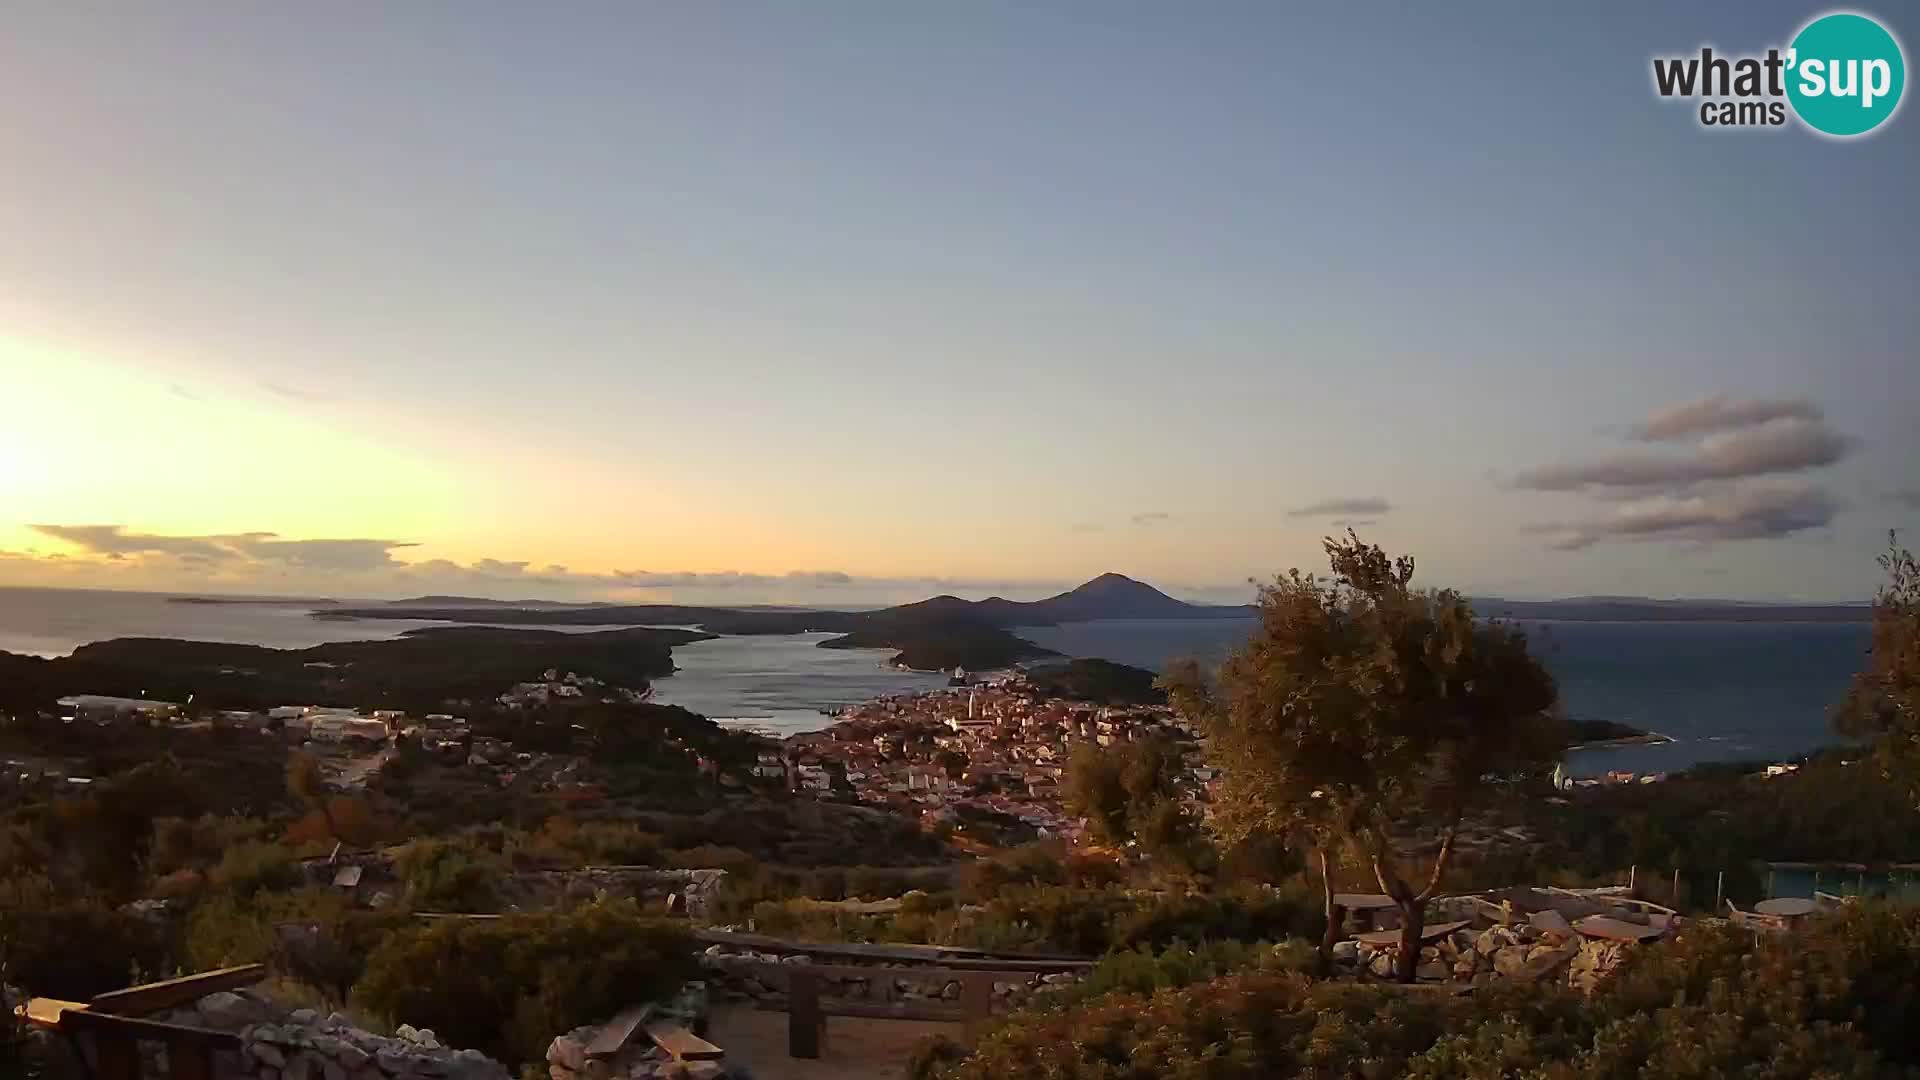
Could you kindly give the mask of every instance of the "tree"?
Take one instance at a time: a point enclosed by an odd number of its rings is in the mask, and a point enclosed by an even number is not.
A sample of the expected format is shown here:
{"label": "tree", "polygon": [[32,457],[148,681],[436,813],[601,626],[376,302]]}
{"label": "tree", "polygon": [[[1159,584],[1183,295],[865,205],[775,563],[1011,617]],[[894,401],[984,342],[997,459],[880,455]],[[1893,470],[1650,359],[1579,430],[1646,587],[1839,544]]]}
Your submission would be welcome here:
{"label": "tree", "polygon": [[1183,764],[1179,749],[1166,738],[1147,738],[1108,748],[1089,742],[1080,743],[1070,756],[1065,779],[1065,803],[1072,812],[1087,818],[1095,835],[1110,844],[1151,837],[1156,848],[1185,839],[1178,781]]}
{"label": "tree", "polygon": [[951,781],[956,782],[960,781],[969,765],[969,759],[966,754],[952,750],[941,750],[936,756],[935,760]]}
{"label": "tree", "polygon": [[309,753],[297,753],[288,756],[286,768],[286,783],[289,794],[319,812],[325,824],[328,835],[338,839],[325,781],[318,760]]}
{"label": "tree", "polygon": [[1920,801],[1920,563],[1910,551],[1898,546],[1898,536],[1889,534],[1889,550],[1877,559],[1889,578],[1875,596],[1869,658],[1866,668],[1857,674],[1835,717],[1843,733],[1878,737],[1878,754],[1889,776],[1906,786],[1911,796]]}
{"label": "tree", "polygon": [[[1321,865],[1327,924],[1322,957],[1330,957],[1336,929],[1332,868],[1346,855],[1365,866],[1401,911],[1403,929],[1398,974],[1402,982],[1414,979],[1425,909],[1446,871],[1463,816],[1490,791],[1491,780],[1534,770],[1557,760],[1565,744],[1553,679],[1529,653],[1524,635],[1500,622],[1477,620],[1463,596],[1451,590],[1415,590],[1412,557],[1391,558],[1350,531],[1344,539],[1323,541],[1333,575],[1327,582],[1295,569],[1260,589],[1260,626],[1246,645],[1229,657],[1210,686],[1194,663],[1177,665],[1165,681],[1177,710],[1207,731],[1225,782],[1217,816],[1229,840],[1265,834],[1296,837],[1314,850]],[[1417,885],[1402,874],[1402,849],[1425,832],[1439,839],[1429,868]]]}

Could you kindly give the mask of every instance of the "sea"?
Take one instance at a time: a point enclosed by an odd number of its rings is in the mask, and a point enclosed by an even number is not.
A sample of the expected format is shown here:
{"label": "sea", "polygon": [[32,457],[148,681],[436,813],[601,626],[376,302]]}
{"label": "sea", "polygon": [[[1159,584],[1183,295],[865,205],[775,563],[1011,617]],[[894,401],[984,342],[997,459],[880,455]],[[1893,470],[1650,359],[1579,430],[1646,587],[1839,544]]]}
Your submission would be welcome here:
{"label": "sea", "polygon": [[[1573,751],[1568,756],[1568,772],[1590,776],[1617,769],[1643,773],[1683,769],[1706,761],[1781,761],[1837,742],[1828,716],[1867,654],[1868,629],[1864,624],[1671,622],[1530,622],[1521,624],[1558,682],[1567,713],[1577,718],[1612,720],[1670,736],[1671,743]],[[732,724],[783,735],[823,728],[836,708],[882,695],[912,693],[946,684],[944,676],[888,668],[889,650],[830,650],[815,647],[830,634],[718,637],[674,649],[678,672],[655,683],[654,698]],[[336,621],[310,618],[315,602],[296,598],[255,603],[181,604],[159,594],[76,590],[0,588],[0,651],[58,657],[87,642],[122,636],[172,637],[295,648],[335,641],[385,639],[434,623],[402,620]],[[1108,620],[1021,629],[1022,636],[1067,656],[1096,656],[1155,670],[1182,656],[1213,663],[1247,638],[1253,620]]]}

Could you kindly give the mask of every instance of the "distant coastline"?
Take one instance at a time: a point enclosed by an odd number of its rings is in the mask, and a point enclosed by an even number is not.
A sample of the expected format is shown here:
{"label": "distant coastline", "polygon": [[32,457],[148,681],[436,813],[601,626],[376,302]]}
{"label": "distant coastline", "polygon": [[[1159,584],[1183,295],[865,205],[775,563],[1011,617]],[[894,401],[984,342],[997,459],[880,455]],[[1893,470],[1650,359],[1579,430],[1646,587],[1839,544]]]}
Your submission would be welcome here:
{"label": "distant coastline", "polygon": [[286,607],[296,607],[318,605],[337,605],[343,602],[332,598],[271,598],[237,597],[175,596],[167,596],[164,602],[172,604],[203,605],[252,605]]}

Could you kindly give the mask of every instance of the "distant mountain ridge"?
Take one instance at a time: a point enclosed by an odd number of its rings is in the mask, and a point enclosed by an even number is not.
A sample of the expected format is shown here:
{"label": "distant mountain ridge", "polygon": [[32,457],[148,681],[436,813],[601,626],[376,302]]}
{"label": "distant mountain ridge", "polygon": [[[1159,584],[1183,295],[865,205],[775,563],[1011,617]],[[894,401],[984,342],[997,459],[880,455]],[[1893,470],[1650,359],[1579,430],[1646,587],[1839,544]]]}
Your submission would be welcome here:
{"label": "distant mountain ridge", "polygon": [[947,594],[885,610],[900,614],[916,614],[939,617],[970,616],[1002,626],[1034,625],[1114,619],[1201,619],[1249,617],[1253,609],[1245,606],[1223,607],[1198,605],[1179,600],[1146,583],[1109,571],[1073,589],[1036,601],[1013,601],[997,596],[974,602]]}

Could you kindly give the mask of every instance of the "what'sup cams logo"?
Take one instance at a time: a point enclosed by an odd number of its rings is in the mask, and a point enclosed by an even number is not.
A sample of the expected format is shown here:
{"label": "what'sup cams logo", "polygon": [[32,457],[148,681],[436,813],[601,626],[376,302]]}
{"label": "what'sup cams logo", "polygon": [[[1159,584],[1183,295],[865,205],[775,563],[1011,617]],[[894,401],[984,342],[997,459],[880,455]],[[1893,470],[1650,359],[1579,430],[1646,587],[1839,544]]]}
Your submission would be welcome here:
{"label": "what'sup cams logo", "polygon": [[1697,54],[1652,58],[1653,88],[1660,98],[1696,100],[1699,125],[1712,129],[1784,127],[1791,117],[1818,134],[1839,139],[1866,135],[1881,128],[1896,114],[1903,96],[1906,63],[1900,43],[1880,21],[1856,12],[1832,12],[1815,18],[1800,29],[1785,49],[1769,48],[1764,55],[1719,55],[1710,47],[1702,47]]}

